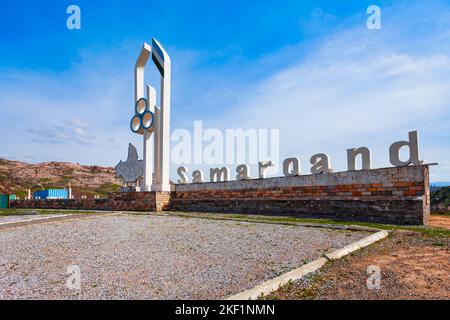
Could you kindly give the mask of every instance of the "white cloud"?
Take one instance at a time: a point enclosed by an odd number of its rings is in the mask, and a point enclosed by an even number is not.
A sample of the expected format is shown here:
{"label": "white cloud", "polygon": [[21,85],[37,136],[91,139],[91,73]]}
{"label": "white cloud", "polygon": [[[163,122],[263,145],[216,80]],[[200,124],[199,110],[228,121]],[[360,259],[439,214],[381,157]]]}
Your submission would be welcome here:
{"label": "white cloud", "polygon": [[[346,170],[346,148],[364,145],[373,149],[375,167],[389,166],[388,157],[388,147],[393,142],[406,139],[408,131],[419,130],[422,156],[431,161],[445,163],[450,157],[449,123],[450,117],[450,37],[447,31],[450,24],[445,28],[436,30],[434,16],[428,16],[425,22],[434,31],[433,35],[420,33],[410,42],[409,35],[412,31],[404,22],[408,15],[419,12],[421,8],[411,8],[407,11],[397,11],[398,7],[382,10],[394,20],[383,21],[391,24],[387,29],[396,29],[394,35],[386,30],[376,31],[363,30],[364,21],[360,21],[360,25],[331,34],[319,42],[307,57],[262,80],[255,89],[247,93],[243,102],[235,106],[229,116],[222,119],[220,125],[248,128],[255,127],[280,128],[282,156],[300,156],[304,163],[309,163],[309,157],[316,152],[325,152],[331,154],[336,170]],[[450,180],[450,171],[444,166],[432,167],[432,176]],[[417,43],[434,43],[428,51],[424,47],[419,51],[415,50]],[[439,12],[437,21],[444,13],[450,18],[449,11],[436,6]],[[303,172],[309,171],[309,166],[304,165]],[[395,19],[392,10],[397,12]]]}
{"label": "white cloud", "polygon": [[83,145],[90,145],[95,137],[90,133],[91,129],[88,123],[77,118],[73,118],[67,121],[62,121],[62,124],[54,125],[49,127],[31,128],[26,131],[32,134],[32,141],[37,143],[48,144],[60,144],[72,142]]}

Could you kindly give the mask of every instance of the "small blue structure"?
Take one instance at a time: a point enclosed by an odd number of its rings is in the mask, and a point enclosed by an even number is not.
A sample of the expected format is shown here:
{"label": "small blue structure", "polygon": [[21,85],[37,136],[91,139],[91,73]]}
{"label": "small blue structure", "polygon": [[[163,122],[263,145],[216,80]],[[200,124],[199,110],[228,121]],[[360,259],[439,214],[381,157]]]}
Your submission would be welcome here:
{"label": "small blue structure", "polygon": [[33,198],[36,199],[44,199],[42,200],[49,199],[68,199],[68,191],[64,189],[51,189],[47,190],[43,190],[37,191],[33,193]]}

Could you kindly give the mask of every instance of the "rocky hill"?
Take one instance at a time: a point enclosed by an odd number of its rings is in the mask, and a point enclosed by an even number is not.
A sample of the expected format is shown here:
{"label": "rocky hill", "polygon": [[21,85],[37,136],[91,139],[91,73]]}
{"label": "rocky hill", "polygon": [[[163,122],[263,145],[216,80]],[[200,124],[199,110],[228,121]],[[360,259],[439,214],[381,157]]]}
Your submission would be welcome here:
{"label": "rocky hill", "polygon": [[64,188],[71,182],[73,195],[77,197],[84,195],[88,197],[92,197],[96,195],[104,196],[109,192],[118,191],[121,186],[121,182],[115,178],[114,169],[109,167],[91,166],[61,162],[48,162],[36,164],[30,164],[18,161],[12,161],[0,158],[0,194],[15,194],[23,199],[26,195],[29,187],[34,184],[39,184],[46,188]]}

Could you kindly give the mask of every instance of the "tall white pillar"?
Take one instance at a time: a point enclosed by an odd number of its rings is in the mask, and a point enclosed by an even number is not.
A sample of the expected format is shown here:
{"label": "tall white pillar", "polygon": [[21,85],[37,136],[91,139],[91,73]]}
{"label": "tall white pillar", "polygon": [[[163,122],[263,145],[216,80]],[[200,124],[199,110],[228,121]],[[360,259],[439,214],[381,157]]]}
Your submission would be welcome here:
{"label": "tall white pillar", "polygon": [[[170,58],[164,49],[157,40],[152,39],[152,46],[145,43],[136,62],[135,71],[135,102],[144,97],[144,69],[151,55],[153,61],[161,76],[161,108],[156,107],[156,91],[151,87],[147,86],[147,98],[149,110],[153,112],[155,121],[154,130],[143,130],[136,133],[143,133],[144,155],[144,168],[143,191],[170,191],[169,173],[170,167],[170,118],[171,96],[171,62]],[[152,131],[156,132],[152,139]],[[151,153],[154,149],[154,154]],[[153,156],[154,164],[152,161]]]}
{"label": "tall white pillar", "polygon": [[154,190],[157,191],[170,191],[169,173],[170,167],[170,119],[171,97],[171,62],[170,58],[164,49],[155,38],[152,41],[152,52],[154,59],[153,60],[161,74],[161,109],[156,111],[157,115],[156,137],[157,141],[156,150],[156,170]]}
{"label": "tall white pillar", "polygon": [[160,132],[160,137],[159,135],[160,143],[159,160],[161,164],[161,168],[160,173],[161,175],[159,183],[160,183],[160,191],[170,191],[169,173],[170,165],[170,102],[171,98],[170,85],[170,63],[169,65],[169,69],[165,68],[164,71],[164,78],[161,79],[161,97],[162,95],[160,118],[159,116],[160,126],[159,124]]}
{"label": "tall white pillar", "polygon": [[[154,160],[156,152],[154,143],[155,135],[150,131],[145,130],[143,136],[143,150],[144,170],[142,191],[152,191],[154,168]],[[147,98],[149,110],[155,115],[156,103],[156,89],[148,85],[147,86]]]}

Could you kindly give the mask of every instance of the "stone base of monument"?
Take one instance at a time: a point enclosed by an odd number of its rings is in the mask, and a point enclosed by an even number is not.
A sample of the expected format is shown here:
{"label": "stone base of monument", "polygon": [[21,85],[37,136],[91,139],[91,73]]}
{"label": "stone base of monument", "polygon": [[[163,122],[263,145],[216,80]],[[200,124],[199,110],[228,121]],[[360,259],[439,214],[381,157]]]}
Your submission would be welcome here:
{"label": "stone base of monument", "polygon": [[10,202],[10,207],[13,208],[41,209],[68,210],[87,210],[110,211],[128,211],[151,212],[158,212],[170,209],[170,200],[171,196],[170,192],[118,192],[116,193],[110,193],[107,199],[95,199],[91,198],[87,199],[59,199],[37,200],[19,200]]}
{"label": "stone base of monument", "polygon": [[170,209],[170,202],[171,196],[170,192],[156,192],[153,191],[149,192],[137,192],[115,193],[110,193],[108,200],[109,210],[120,211],[150,211],[157,212]]}
{"label": "stone base of monument", "polygon": [[177,185],[171,199],[171,208],[175,211],[234,213],[280,216],[290,216],[300,218],[322,218],[339,220],[395,224],[404,225],[427,225],[429,221],[430,207],[429,167],[425,165],[363,170],[285,177],[232,181],[216,183],[206,183]]}
{"label": "stone base of monument", "polygon": [[172,192],[127,192],[111,193],[107,199],[33,200],[11,200],[10,204],[11,208],[30,208],[88,210],[133,211],[154,212],[166,210],[180,211],[217,212],[293,216],[300,218],[321,218],[407,225],[427,225],[430,213],[429,167],[425,165],[396,168],[389,168],[286,177],[232,181],[213,183],[177,184]]}

